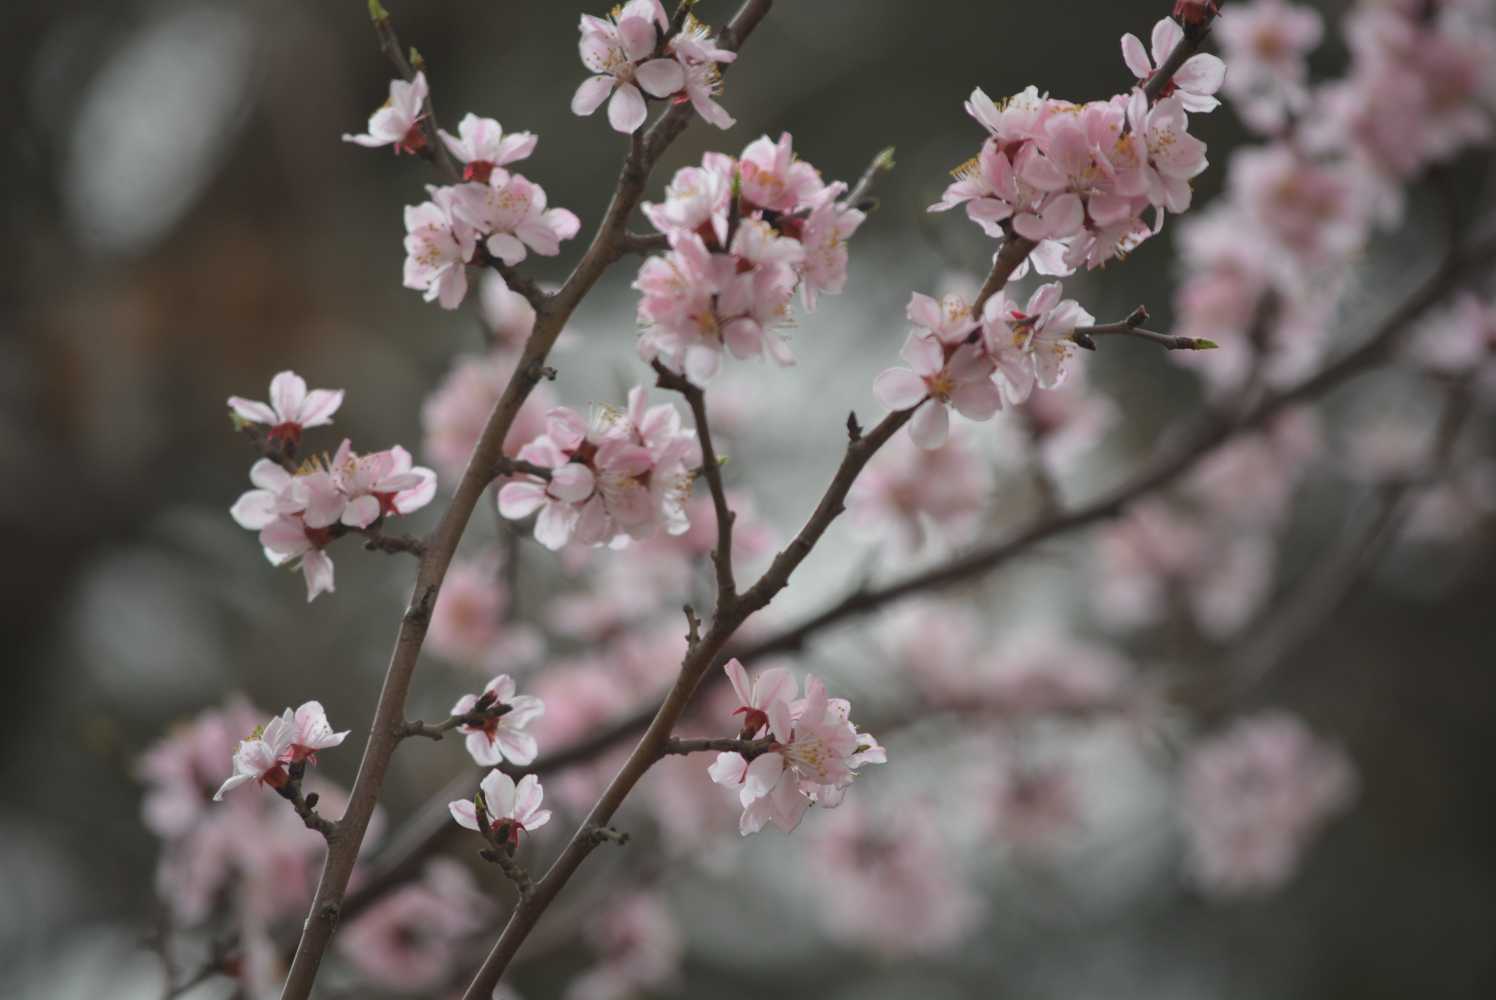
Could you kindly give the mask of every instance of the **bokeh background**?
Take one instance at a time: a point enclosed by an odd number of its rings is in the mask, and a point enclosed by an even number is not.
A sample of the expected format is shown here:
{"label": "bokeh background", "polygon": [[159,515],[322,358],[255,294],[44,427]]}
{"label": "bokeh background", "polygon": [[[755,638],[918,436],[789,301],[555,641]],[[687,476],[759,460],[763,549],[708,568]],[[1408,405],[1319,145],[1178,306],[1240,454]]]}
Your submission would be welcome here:
{"label": "bokeh background", "polygon": [[[473,304],[446,314],[400,287],[402,206],[424,199],[425,164],[340,143],[384,97],[390,75],[360,3],[25,0],[7,3],[0,43],[3,227],[8,277],[0,294],[0,527],[8,546],[0,603],[4,656],[0,766],[0,995],[38,997],[159,996],[149,937],[161,916],[152,886],[159,842],[142,827],[134,760],[171,726],[239,690],[267,709],[317,696],[353,738],[321,766],[327,778],[350,784],[412,568],[407,560],[349,550],[338,558],[338,593],[307,606],[300,582],[265,565],[253,538],[227,517],[252,455],[224,417],[225,396],[260,398],[272,373],[294,367],[314,385],[348,389],[337,430],[373,447],[400,441],[420,452],[420,404],[457,355],[482,349],[482,325]],[[1361,775],[1360,796],[1282,893],[1232,904],[1206,902],[1177,877],[1178,844],[1157,817],[1158,791],[1095,766],[1129,803],[1100,834],[1049,864],[1007,865],[985,887],[992,911],[963,946],[938,960],[904,961],[828,942],[809,913],[802,893],[735,888],[800,841],[766,834],[732,851],[726,874],[664,873],[661,886],[689,940],[684,976],[670,996],[1143,998],[1480,997],[1496,992],[1496,798],[1491,769],[1493,568],[1475,538],[1451,553],[1397,559],[1311,635],[1249,703],[1289,706],[1347,747]],[[1115,40],[1166,13],[1162,0],[1055,0],[1045,3],[785,1],[752,39],[722,98],[740,124],[725,135],[697,124],[672,148],[650,188],[710,147],[735,152],[758,134],[792,131],[798,152],[832,177],[855,178],[879,148],[896,146],[897,170],[879,184],[879,208],[855,240],[850,284],[796,330],[797,368],[747,374],[760,399],[734,457],[733,474],[781,536],[794,529],[837,457],[846,410],[875,415],[869,380],[898,352],[908,290],[943,288],[981,270],[987,242],[963,219],[924,214],[979,138],[960,106],[973,86],[1008,94],[1029,83],[1076,99],[1111,93],[1127,82]],[[601,119],[574,118],[566,107],[578,80],[575,6],[543,0],[391,4],[402,39],[423,53],[446,126],[468,109],[542,136],[526,171],[591,228],[601,215],[624,143]],[[1085,361],[1124,416],[1066,487],[1084,497],[1133,466],[1162,432],[1200,406],[1194,379],[1141,345],[1119,344]],[[557,394],[571,404],[612,397],[645,373],[634,356],[632,262],[620,263],[583,307],[558,358]],[[1044,603],[1084,603],[1087,575],[1073,548],[1056,546],[965,598],[998,623],[1017,622]],[[1164,330],[1176,268],[1168,232],[1128,259],[1071,287],[1104,320],[1146,302]],[[1429,207],[1415,198],[1408,235],[1373,247],[1352,295],[1368,314],[1405,287],[1434,248],[1417,232]],[[823,605],[863,569],[869,543],[839,525],[784,597],[782,618]],[[463,767],[457,746],[421,746],[400,753],[385,805],[395,823]],[[1297,517],[1284,574],[1300,570],[1347,508],[1345,492],[1318,490]],[[584,960],[563,925],[516,979],[526,997],[550,997]],[[859,625],[802,658],[804,667],[855,679],[867,626]],[[418,674],[415,707],[433,717],[474,678],[434,662]],[[519,591],[520,614],[535,617],[547,595],[546,554],[528,542],[521,551],[536,580]],[[1216,165],[1243,135],[1228,111],[1200,124]],[[559,281],[582,241],[527,271]],[[1314,57],[1316,70],[1333,71],[1346,57],[1333,40]],[[599,856],[585,874],[608,878],[632,862]],[[1218,165],[1197,183],[1202,203],[1220,187]],[[700,16],[719,23],[732,5],[705,0]],[[492,515],[479,511],[474,540],[493,537]]]}

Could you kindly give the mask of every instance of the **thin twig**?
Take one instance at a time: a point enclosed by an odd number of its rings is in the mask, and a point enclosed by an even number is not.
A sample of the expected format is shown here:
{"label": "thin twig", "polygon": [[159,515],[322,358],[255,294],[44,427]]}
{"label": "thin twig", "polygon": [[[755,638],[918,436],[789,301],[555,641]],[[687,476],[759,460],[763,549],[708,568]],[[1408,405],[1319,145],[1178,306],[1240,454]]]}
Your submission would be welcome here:
{"label": "thin twig", "polygon": [[678,392],[685,398],[692,413],[702,454],[702,470],[708,484],[716,519],[717,538],[712,557],[715,566],[718,604],[733,600],[737,593],[732,561],[733,531],[736,515],[729,505],[721,474],[721,462],[714,448],[705,398],[705,391],[686,378],[669,370],[656,360],[653,364],[659,387]]}
{"label": "thin twig", "polygon": [[[622,239],[628,220],[641,200],[650,170],[691,119],[693,108],[686,104],[672,106],[642,135],[632,137],[612,199],[585,252],[558,292],[535,301],[536,321],[515,370],[488,419],[448,507],[426,544],[408,605],[402,618],[357,776],[335,838],[331,844],[282,994],[282,1000],[307,1000],[338,920],[350,877],[405,722],[405,704],[436,598],[459,542],[503,455],[503,443],[522,405],[547,372],[545,360],[576,307],[622,252]],[[770,0],[747,0],[718,40],[723,47],[736,51],[769,10]],[[499,976],[495,971],[487,990],[473,994],[486,1000]],[[523,904],[515,912],[530,912]]]}

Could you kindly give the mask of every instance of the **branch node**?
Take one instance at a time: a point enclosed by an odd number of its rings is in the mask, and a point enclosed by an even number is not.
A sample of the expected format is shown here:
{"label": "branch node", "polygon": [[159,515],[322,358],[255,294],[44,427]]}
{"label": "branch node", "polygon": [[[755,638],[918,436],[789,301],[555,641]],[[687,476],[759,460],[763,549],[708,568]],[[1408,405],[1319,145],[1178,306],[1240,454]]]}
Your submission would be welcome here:
{"label": "branch node", "polygon": [[629,834],[618,830],[610,826],[604,826],[590,823],[586,828],[586,834],[594,845],[600,845],[606,843],[612,843],[621,846],[627,845],[631,839]]}
{"label": "branch node", "polygon": [[851,442],[855,443],[861,440],[863,430],[854,411],[850,411],[848,415],[846,423],[849,439]]}

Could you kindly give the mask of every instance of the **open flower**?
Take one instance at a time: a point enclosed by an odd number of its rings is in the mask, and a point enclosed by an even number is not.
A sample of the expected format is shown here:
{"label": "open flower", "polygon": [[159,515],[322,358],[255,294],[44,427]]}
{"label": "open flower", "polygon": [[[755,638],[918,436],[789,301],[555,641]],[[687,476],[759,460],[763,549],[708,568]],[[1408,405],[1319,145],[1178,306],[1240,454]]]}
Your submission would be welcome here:
{"label": "open flower", "polygon": [[909,368],[888,368],[874,381],[874,393],[887,408],[896,411],[919,407],[910,423],[910,436],[922,448],[938,448],[945,443],[949,432],[949,409],[953,408],[971,420],[986,421],[1002,407],[1001,391],[992,380],[993,366],[980,345],[963,343],[949,352],[933,334],[917,331],[910,334],[901,352]]}
{"label": "open flower", "polygon": [[645,122],[647,111],[643,91],[657,98],[668,97],[683,89],[687,77],[680,63],[674,58],[651,58],[658,44],[659,32],[668,29],[669,22],[658,0],[630,0],[609,19],[585,15],[581,16],[579,49],[583,64],[596,75],[583,82],[573,98],[571,108],[576,115],[591,115],[610,95],[608,115],[611,126],[620,133],[633,133]]}
{"label": "open flower", "polygon": [[[1173,75],[1159,96],[1166,97],[1178,93],[1185,110],[1195,112],[1208,112],[1219,106],[1219,100],[1212,96],[1221,89],[1226,77],[1226,65],[1219,57],[1206,53],[1199,53],[1188,58]],[[1184,36],[1183,28],[1171,18],[1162,18],[1155,24],[1151,39],[1151,61],[1140,40],[1131,33],[1124,34],[1121,43],[1124,60],[1141,85],[1146,84],[1166,61]]]}
{"label": "open flower", "polygon": [[276,374],[270,384],[270,403],[254,401],[235,396],[228,399],[228,405],[239,419],[252,423],[269,425],[269,438],[294,445],[299,442],[304,428],[330,424],[344,397],[344,390],[319,389],[308,391],[305,379],[290,370]]}
{"label": "open flower", "polygon": [[457,800],[449,803],[449,811],[458,824],[467,829],[482,832],[498,827],[498,833],[516,846],[521,832],[533,832],[551,819],[551,811],[541,808],[543,790],[536,775],[525,775],[517,784],[500,770],[494,769],[480,782],[480,791],[474,799]]}
{"label": "open flower", "polygon": [[363,529],[385,516],[409,514],[428,504],[435,494],[436,476],[430,469],[414,466],[411,454],[400,446],[366,455],[353,454],[350,440],[344,439],[332,461],[330,474],[334,483],[347,502],[339,520],[346,526]]}
{"label": "open flower", "polygon": [[291,719],[291,733],[289,751],[289,758],[291,762],[304,761],[315,762],[317,751],[338,746],[344,741],[350,731],[334,732],[321,703],[317,701],[308,701],[296,709]]}
{"label": "open flower", "polygon": [[459,135],[455,137],[443,130],[439,130],[440,137],[452,155],[464,165],[463,179],[487,185],[495,175],[502,180],[507,174],[501,169],[509,164],[529,157],[537,146],[538,138],[531,132],[510,133],[506,135],[497,121],[468,113],[459,123]]}
{"label": "open flower", "polygon": [[292,715],[289,710],[284,715],[273,718],[262,729],[240,743],[234,754],[233,761],[234,772],[215,793],[213,801],[221,801],[226,793],[248,782],[259,782],[278,789],[285,786],[290,777],[285,768],[296,732]]}
{"label": "open flower", "polygon": [[[492,679],[480,695],[467,694],[461,697],[450,711],[453,717],[484,713],[483,722],[476,724],[463,724],[460,729],[466,736],[466,747],[476,763],[482,766],[496,766],[506,759],[517,765],[524,766],[533,762],[539,750],[534,736],[524,731],[525,727],[544,714],[545,706],[541,699],[528,695],[517,695],[515,682],[508,674],[502,674]],[[499,714],[502,706],[508,709]]]}
{"label": "open flower", "polygon": [[424,291],[425,302],[438,301],[443,309],[455,309],[462,302],[467,290],[466,263],[473,256],[478,237],[472,225],[454,212],[453,188],[431,188],[432,200],[417,206],[406,206],[404,218],[407,234],[403,243],[407,254],[404,264],[403,283],[406,288]]}
{"label": "open flower", "polygon": [[837,806],[863,763],[886,763],[886,753],[869,734],[859,732],[849,720],[850,704],[843,699],[828,699],[823,683],[812,675],[806,679],[804,698],[794,703],[782,698],[769,702],[767,712],[772,740],[769,750],[749,761],[736,752],[721,754],[708,772],[716,783],[737,788],[744,811],[739,821],[742,835],[758,832],[769,821],[786,833],[794,831],[810,805]]}
{"label": "open flower", "polygon": [[371,148],[394,144],[395,152],[417,153],[426,146],[426,138],[420,124],[424,114],[424,107],[428,94],[428,85],[423,73],[418,72],[411,81],[391,80],[389,100],[370,116],[367,133],[359,135],[343,134],[343,140]]}
{"label": "open flower", "polygon": [[788,669],[783,667],[768,668],[751,681],[738,658],[732,658],[724,666],[740,705],[732,714],[745,716],[741,735],[747,739],[757,738],[769,725],[768,709],[775,702],[792,700],[796,692],[795,682]]}

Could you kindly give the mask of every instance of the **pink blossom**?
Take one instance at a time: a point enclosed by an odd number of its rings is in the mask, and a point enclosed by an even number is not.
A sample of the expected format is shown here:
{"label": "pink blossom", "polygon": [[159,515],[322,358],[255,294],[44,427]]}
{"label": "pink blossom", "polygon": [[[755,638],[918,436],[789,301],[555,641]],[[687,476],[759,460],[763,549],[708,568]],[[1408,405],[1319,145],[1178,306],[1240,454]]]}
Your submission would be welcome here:
{"label": "pink blossom", "polygon": [[228,398],[228,404],[238,418],[247,422],[269,425],[268,437],[273,442],[279,440],[293,446],[298,444],[304,428],[328,425],[343,401],[344,390],[317,389],[308,392],[304,378],[291,371],[282,371],[270,381],[270,403],[247,400],[236,396]]}
{"label": "pink blossom", "polygon": [[1077,831],[1082,821],[1082,805],[1073,770],[1061,764],[1020,764],[1010,761],[997,770],[998,780],[994,805],[997,832],[1002,840],[1023,854],[1043,854],[1052,850],[1056,842]]}
{"label": "pink blossom", "polygon": [[417,153],[426,147],[426,138],[421,126],[429,88],[423,72],[418,72],[411,81],[391,80],[389,100],[369,117],[368,133],[360,135],[343,134],[343,140],[371,148],[394,144],[395,152]]}
{"label": "pink blossom", "polygon": [[867,216],[863,211],[843,204],[840,200],[846,193],[845,183],[837,182],[825,187],[813,200],[813,205],[799,234],[804,255],[799,267],[802,293],[806,309],[815,309],[817,293],[839,294],[843,291],[848,274],[847,240],[858,230]]}
{"label": "pink blossom", "polygon": [[429,862],[422,880],[402,885],[383,895],[338,930],[338,948],[360,974],[381,988],[411,993],[437,991],[450,975],[453,964],[459,961],[462,941],[482,927],[491,907],[465,867],[453,861],[440,859]]}
{"label": "pink blossom", "polygon": [[544,714],[545,706],[542,700],[530,695],[517,695],[514,680],[507,674],[501,674],[491,680],[480,695],[464,694],[453,707],[450,714],[454,717],[489,713],[501,706],[508,707],[502,714],[486,715],[481,724],[464,723],[460,730],[466,734],[466,747],[476,763],[482,766],[496,766],[506,760],[520,766],[531,764],[539,752],[535,737],[524,730],[529,724]]}
{"label": "pink blossom", "polygon": [[523,662],[534,660],[543,650],[543,640],[536,630],[525,624],[508,620],[512,597],[507,586],[500,578],[499,561],[495,558],[456,560],[449,569],[432,612],[427,639],[428,647],[437,655],[475,668],[494,661]]}
{"label": "pink blossom", "polygon": [[404,264],[403,283],[406,288],[424,291],[425,302],[438,301],[443,309],[456,309],[465,296],[467,289],[466,262],[472,258],[478,237],[474,227],[457,214],[452,188],[431,188],[432,200],[417,206],[406,206],[404,220],[407,233],[404,244],[407,255]]}
{"label": "pink blossom", "polygon": [[498,121],[468,113],[459,122],[459,135],[455,137],[443,130],[437,132],[450,153],[464,165],[463,180],[487,185],[495,173],[504,175],[503,166],[530,157],[539,141],[533,133],[527,132],[505,134]]}
{"label": "pink blossom", "polygon": [[742,738],[755,739],[769,727],[768,708],[777,701],[790,702],[796,694],[796,685],[792,676],[785,667],[768,668],[751,680],[738,658],[732,658],[723,666],[740,706],[731,714],[743,716]]}
{"label": "pink blossom", "polygon": [[571,982],[564,993],[565,1000],[624,1000],[669,987],[677,977],[686,947],[679,926],[657,893],[634,891],[602,903],[586,926],[585,935],[599,953],[599,961]]}
{"label": "pink blossom", "polygon": [[[1165,98],[1177,92],[1186,111],[1209,112],[1221,103],[1213,96],[1220,90],[1226,77],[1226,65],[1219,57],[1206,53],[1197,53],[1186,60],[1173,75],[1160,94]],[[1162,18],[1155,24],[1151,39],[1151,61],[1141,42],[1135,35],[1128,33],[1122,37],[1122,52],[1127,66],[1138,79],[1139,85],[1147,84],[1185,36],[1183,30],[1172,18]],[[1238,15],[1234,8],[1228,22]]]}
{"label": "pink blossom", "polygon": [[579,49],[584,65],[596,75],[583,82],[573,98],[571,107],[574,114],[588,116],[611,94],[608,111],[609,123],[619,132],[634,133],[648,116],[643,92],[658,98],[670,97],[685,86],[685,74],[680,63],[673,58],[651,58],[658,44],[659,33],[668,29],[669,22],[658,0],[631,0],[607,19],[586,15],[581,16]]}
{"label": "pink blossom", "polygon": [[273,565],[280,566],[295,560],[305,579],[309,603],[322,593],[335,591],[333,562],[323,548],[332,540],[329,529],[312,527],[299,515],[279,517],[260,530],[259,539],[267,558]]}
{"label": "pink blossom", "polygon": [[1322,16],[1311,7],[1290,4],[1280,0],[1257,0],[1248,4],[1233,4],[1230,14],[1212,28],[1230,67],[1223,88],[1245,122],[1257,131],[1272,132],[1281,128],[1291,115],[1299,114],[1308,106],[1306,55],[1320,43],[1323,31]]}
{"label": "pink blossom", "polygon": [[660,232],[668,234],[695,232],[714,240],[717,247],[726,246],[729,210],[737,174],[737,162],[731,157],[717,153],[706,153],[701,167],[684,167],[677,171],[665,189],[665,201],[658,203],[645,202],[642,208],[647,218]]}
{"label": "pink blossom", "polygon": [[763,135],[744,149],[739,164],[740,180],[744,199],[753,207],[778,212],[792,212],[813,202],[824,186],[819,172],[807,162],[794,156],[792,136],[786,131],[776,142]]}
{"label": "pink blossom", "polygon": [[972,538],[992,497],[993,477],[990,463],[974,448],[970,435],[960,428],[953,428],[945,444],[935,449],[922,448],[903,436],[889,442],[873,459],[855,483],[850,501],[853,518],[869,535],[882,539],[892,537],[908,551],[922,548],[931,533],[956,544]]}
{"label": "pink blossom", "polygon": [[1188,841],[1190,872],[1206,891],[1226,897],[1276,889],[1290,878],[1309,842],[1333,815],[1349,807],[1356,781],[1349,761],[1340,749],[1319,741],[1298,718],[1276,710],[1236,720],[1226,731],[1196,746],[1185,766],[1181,794],[1181,817]]}
{"label": "pink blossom", "polygon": [[720,65],[735,61],[737,53],[721,48],[712,38],[709,29],[692,14],[688,13],[682,28],[669,42],[669,51],[680,63],[685,75],[684,90],[693,107],[704,120],[720,129],[730,129],[736,122],[714,99],[721,89]]}
{"label": "pink blossom", "polygon": [[1293,256],[1284,259],[1285,268],[1301,271],[1340,264],[1364,242],[1368,225],[1365,199],[1361,196],[1354,173],[1340,165],[1315,163],[1283,143],[1265,147],[1242,150],[1233,155],[1228,176],[1234,203],[1275,242]]}
{"label": "pink blossom", "polygon": [[850,802],[818,823],[811,861],[813,875],[806,880],[824,888],[813,892],[813,901],[829,934],[840,942],[862,947],[881,956],[936,956],[949,952],[976,929],[987,905],[960,867],[959,852],[941,838],[941,829],[946,825],[935,802],[918,799],[875,811],[859,809]]}
{"label": "pink blossom", "polygon": [[[543,798],[543,790],[537,777],[532,774],[523,776],[518,783],[498,769],[494,769],[482,780],[477,798],[458,800],[449,803],[449,810],[459,826],[476,831],[499,826],[499,833],[512,844],[518,844],[520,833],[533,831],[548,823],[552,811],[540,808]],[[483,809],[482,816],[477,812],[480,802]]]}
{"label": "pink blossom", "polygon": [[500,489],[499,510],[507,518],[520,519],[538,511],[536,538],[549,548],[560,549],[574,536],[583,545],[622,544],[625,539],[648,537],[661,527],[676,535],[687,529],[684,500],[701,457],[694,430],[682,427],[671,406],[647,408],[642,388],[631,391],[628,411],[597,408],[590,423],[569,408],[557,407],[547,415],[547,432],[522,448],[519,458],[550,470],[549,478],[517,476]]}
{"label": "pink blossom", "polygon": [[437,476],[430,469],[414,466],[411,454],[399,446],[362,456],[353,454],[350,440],[344,439],[331,463],[331,474],[334,484],[348,502],[340,517],[341,523],[354,528],[366,528],[387,516],[407,515],[427,505],[435,495]]}
{"label": "pink blossom", "polygon": [[522,349],[532,333],[536,317],[534,307],[523,295],[510,289],[498,273],[490,270],[485,272],[480,282],[479,293],[480,310],[495,347],[499,349]]}
{"label": "pink blossom", "polygon": [[186,835],[207,816],[206,808],[220,782],[222,759],[233,754],[240,740],[239,735],[252,729],[263,714],[235,695],[221,708],[208,709],[187,723],[175,725],[166,736],[147,750],[136,763],[135,774],[147,786],[142,803],[142,815],[145,826],[161,838],[173,839]]}
{"label": "pink blossom", "polygon": [[823,683],[811,675],[806,681],[804,698],[793,702],[779,697],[768,702],[767,713],[772,740],[769,751],[755,757],[750,763],[738,752],[721,753],[708,772],[716,783],[738,789],[743,812],[739,830],[744,836],[758,831],[769,821],[786,833],[793,832],[811,804],[833,807],[839,803],[861,764],[886,762],[886,753],[869,734],[859,732],[849,720],[850,704],[841,699],[828,699]]}
{"label": "pink blossom", "polygon": [[1071,337],[1077,328],[1094,324],[1094,317],[1072,299],[1062,299],[1063,287],[1058,281],[1038,287],[1021,310],[1003,291],[989,299],[983,311],[982,338],[988,353],[1007,387],[1009,399],[1016,403],[1027,399],[1036,383],[1047,390],[1063,385],[1076,349]]}
{"label": "pink blossom", "polygon": [[453,189],[455,212],[480,234],[487,236],[485,245],[489,253],[511,266],[522,262],[531,250],[543,256],[559,255],[561,241],[573,238],[580,230],[580,221],[575,214],[564,208],[548,208],[545,190],[518,173],[493,176],[488,184],[463,184]]}
{"label": "pink blossom", "polygon": [[341,745],[350,731],[334,732],[321,703],[309,700],[296,709],[291,721],[292,731],[289,750],[291,762],[308,761],[315,763],[317,751]]}
{"label": "pink blossom", "polygon": [[289,708],[284,715],[272,718],[265,726],[250,737],[240,742],[233,756],[233,773],[214,794],[214,801],[220,801],[227,792],[249,782],[259,782],[278,789],[285,786],[289,779],[286,767],[292,752],[292,742],[297,732],[292,714]]}

